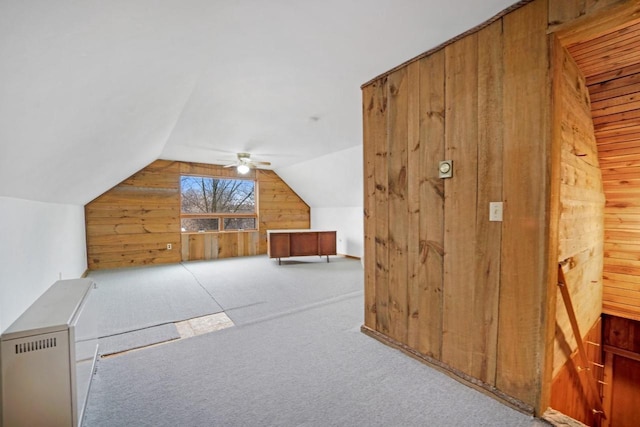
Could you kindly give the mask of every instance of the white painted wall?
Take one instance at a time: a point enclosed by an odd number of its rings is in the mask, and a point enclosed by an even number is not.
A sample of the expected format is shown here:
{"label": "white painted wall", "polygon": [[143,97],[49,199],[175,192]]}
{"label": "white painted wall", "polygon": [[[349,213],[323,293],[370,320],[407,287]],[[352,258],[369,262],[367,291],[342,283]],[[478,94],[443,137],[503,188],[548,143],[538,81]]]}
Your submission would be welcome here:
{"label": "white painted wall", "polygon": [[304,162],[276,170],[277,174],[311,207],[311,228],[334,229],[338,232],[337,252],[341,254],[359,257],[363,257],[363,171],[362,144],[353,147],[326,155]]}
{"label": "white painted wall", "polygon": [[82,206],[38,202],[14,198],[0,197],[0,332],[7,328],[46,290],[59,278],[67,279],[80,277],[86,269],[86,253],[84,211]]}
{"label": "white painted wall", "polygon": [[311,209],[311,228],[316,229],[337,230],[337,253],[361,258],[363,255],[363,212],[362,207],[317,207]]}

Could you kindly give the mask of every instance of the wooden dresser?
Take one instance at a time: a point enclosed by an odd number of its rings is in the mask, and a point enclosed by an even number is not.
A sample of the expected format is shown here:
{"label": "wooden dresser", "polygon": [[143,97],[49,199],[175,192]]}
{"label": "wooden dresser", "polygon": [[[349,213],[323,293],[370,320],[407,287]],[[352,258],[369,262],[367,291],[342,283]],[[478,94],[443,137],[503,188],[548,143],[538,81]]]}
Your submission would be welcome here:
{"label": "wooden dresser", "polygon": [[329,262],[329,255],[336,255],[336,231],[313,230],[309,229],[304,229],[300,230],[268,230],[267,234],[268,244],[268,254],[270,258],[277,258],[280,265],[282,258],[298,256],[309,256],[314,255],[327,257],[327,262]]}

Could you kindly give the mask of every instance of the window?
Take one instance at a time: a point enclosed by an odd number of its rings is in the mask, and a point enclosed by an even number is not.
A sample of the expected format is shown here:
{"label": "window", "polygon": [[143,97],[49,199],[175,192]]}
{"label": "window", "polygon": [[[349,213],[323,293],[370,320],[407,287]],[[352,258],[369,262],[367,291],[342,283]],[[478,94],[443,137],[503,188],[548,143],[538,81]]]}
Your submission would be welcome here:
{"label": "window", "polygon": [[197,232],[253,229],[257,229],[257,218],[255,198],[255,180],[229,179],[195,176],[181,176],[181,226],[183,232]]}

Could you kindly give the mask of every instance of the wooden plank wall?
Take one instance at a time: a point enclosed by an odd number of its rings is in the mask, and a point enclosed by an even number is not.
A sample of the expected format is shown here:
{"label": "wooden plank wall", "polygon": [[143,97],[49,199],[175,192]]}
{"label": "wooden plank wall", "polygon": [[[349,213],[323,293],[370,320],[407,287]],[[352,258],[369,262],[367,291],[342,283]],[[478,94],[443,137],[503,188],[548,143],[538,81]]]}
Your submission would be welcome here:
{"label": "wooden plank wall", "polygon": [[504,153],[503,162],[503,196],[505,203],[502,233],[501,274],[499,314],[497,387],[539,408],[541,396],[541,384],[546,358],[547,332],[553,323],[552,313],[547,312],[548,294],[548,251],[555,252],[555,248],[548,246],[547,216],[549,199],[550,137],[550,100],[548,46],[546,34],[547,18],[547,1],[534,1],[504,18],[504,66],[505,80],[503,88]]}
{"label": "wooden plank wall", "polygon": [[604,345],[628,352],[633,353],[635,357],[640,358],[640,321],[633,320],[616,316],[606,315],[604,317],[603,337]]}
{"label": "wooden plank wall", "polygon": [[[588,93],[584,76],[571,56],[563,46],[557,46],[560,51],[555,57],[553,67],[557,69],[553,102],[559,106],[559,115],[553,119],[559,120],[560,154],[560,212],[558,232],[558,262],[562,262],[565,275],[581,333],[586,334],[600,318],[602,307],[603,232],[604,194]],[[554,377],[564,365],[577,345],[559,289],[557,290],[556,317],[557,326],[554,356]]]}
{"label": "wooden plank wall", "polygon": [[573,24],[577,19],[590,17],[613,6],[627,2],[628,0],[549,0],[549,14],[548,21],[550,31],[558,31],[568,24]]}
{"label": "wooden plank wall", "polygon": [[[603,76],[590,78],[590,91],[594,100],[593,105],[593,113],[607,201],[605,212],[606,253],[605,264],[604,313],[623,315],[640,321],[640,246],[640,157],[640,85],[640,64],[626,69],[613,70],[608,80]],[[636,25],[635,34],[638,41],[635,49],[640,49],[640,25]],[[622,106],[626,111],[619,111]]]}
{"label": "wooden plank wall", "polygon": [[[363,86],[365,215],[365,332],[427,358],[481,387],[518,399],[526,407],[535,408],[539,400],[541,353],[537,350],[544,346],[545,314],[542,303],[546,297],[546,226],[549,119],[548,53],[546,32],[547,16],[546,1],[534,1],[484,28]],[[504,222],[489,222],[489,201],[504,201]],[[438,179],[438,161],[453,159],[453,179]]]}
{"label": "wooden plank wall", "polygon": [[640,320],[640,211],[640,147],[640,17],[640,3],[629,1],[606,1],[607,8],[601,8],[605,13],[601,19],[590,18],[581,30],[570,31],[566,41],[569,51],[585,76],[591,98],[591,110],[607,202],[604,215],[605,231],[605,242],[603,312]]}
{"label": "wooden plank wall", "polygon": [[604,426],[627,427],[636,427],[640,418],[640,359],[626,357],[616,354],[610,353],[606,353],[607,358],[606,369],[610,371],[612,380],[610,395],[607,408],[610,416]]}
{"label": "wooden plank wall", "polygon": [[259,251],[259,235],[258,231],[250,231],[240,230],[238,231],[215,232],[197,233],[199,232],[181,233],[181,261],[209,260],[233,257],[258,255]]}
{"label": "wooden plank wall", "polygon": [[[259,231],[232,231],[216,233],[180,233],[180,178],[181,174],[205,175],[234,178],[238,176],[234,169],[215,165],[158,160],[89,203],[85,207],[85,217],[87,228],[87,242],[88,264],[90,270],[170,263],[192,260],[200,260],[260,254],[266,253],[266,228],[309,228],[309,207],[272,171],[252,171],[242,178],[257,178]],[[172,249],[167,251],[167,243],[172,243]]]}
{"label": "wooden plank wall", "polygon": [[[92,270],[115,268],[127,266],[176,263],[181,261],[180,212],[180,185],[179,181],[180,163],[160,160],[153,163],[87,204],[85,210],[88,268]],[[172,244],[172,250],[167,250],[167,243]]]}
{"label": "wooden plank wall", "polygon": [[267,253],[267,230],[274,229],[306,229],[310,228],[310,207],[277,175],[274,171],[268,170],[257,170],[256,175],[258,186],[259,220],[258,253],[262,254]]}

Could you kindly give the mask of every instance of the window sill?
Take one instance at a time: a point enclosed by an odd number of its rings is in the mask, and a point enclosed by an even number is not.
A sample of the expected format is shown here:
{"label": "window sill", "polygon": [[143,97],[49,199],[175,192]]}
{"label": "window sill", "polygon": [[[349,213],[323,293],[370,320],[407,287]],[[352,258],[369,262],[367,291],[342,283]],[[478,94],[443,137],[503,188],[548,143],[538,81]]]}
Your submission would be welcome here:
{"label": "window sill", "polygon": [[260,231],[257,229],[244,229],[240,230],[235,230],[213,231],[201,231],[203,232],[195,231],[182,231],[181,234],[184,235],[188,235],[215,234],[236,233],[251,232],[255,232]]}

